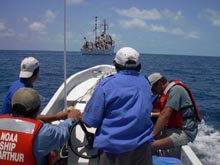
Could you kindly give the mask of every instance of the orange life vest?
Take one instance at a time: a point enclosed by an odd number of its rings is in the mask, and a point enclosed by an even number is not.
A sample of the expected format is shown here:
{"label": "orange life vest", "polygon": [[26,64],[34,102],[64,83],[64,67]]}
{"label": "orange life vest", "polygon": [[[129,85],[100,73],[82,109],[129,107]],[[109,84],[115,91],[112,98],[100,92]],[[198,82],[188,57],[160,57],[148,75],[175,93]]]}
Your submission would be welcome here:
{"label": "orange life vest", "polygon": [[162,96],[157,96],[156,100],[153,102],[153,110],[160,110],[161,111],[160,97]]}
{"label": "orange life vest", "polygon": [[42,122],[34,119],[21,117],[12,117],[12,116],[8,114],[6,115],[1,115],[0,118],[0,164],[15,165],[25,165],[30,164],[35,165],[36,163],[36,159],[33,152],[33,148],[34,138],[37,133],[41,127],[42,126]]}
{"label": "orange life vest", "polygon": [[[166,89],[164,91],[160,98],[160,105],[162,110],[163,110],[167,102],[168,98],[168,93],[171,88],[176,85],[179,85],[185,88],[189,95],[191,99],[193,105],[192,105],[195,111],[197,120],[200,121],[202,119],[198,108],[193,95],[192,94],[192,93],[188,87],[180,81],[176,80],[170,82]],[[168,121],[165,126],[169,128],[182,128],[183,119],[182,115],[181,110],[177,110],[179,111],[173,111]]]}

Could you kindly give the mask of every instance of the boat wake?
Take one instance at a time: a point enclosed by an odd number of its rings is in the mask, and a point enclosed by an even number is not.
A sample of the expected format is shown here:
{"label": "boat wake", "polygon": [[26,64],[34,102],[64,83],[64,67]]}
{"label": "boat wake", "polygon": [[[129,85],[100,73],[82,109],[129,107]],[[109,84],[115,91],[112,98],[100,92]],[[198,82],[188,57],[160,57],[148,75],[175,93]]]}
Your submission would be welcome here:
{"label": "boat wake", "polygon": [[202,120],[202,121],[199,125],[199,131],[195,140],[193,143],[189,144],[193,150],[199,158],[201,162],[205,165],[220,165],[220,160],[219,162],[220,156],[220,146],[219,148],[220,142],[220,132],[216,130],[212,127],[206,124],[204,120]]}

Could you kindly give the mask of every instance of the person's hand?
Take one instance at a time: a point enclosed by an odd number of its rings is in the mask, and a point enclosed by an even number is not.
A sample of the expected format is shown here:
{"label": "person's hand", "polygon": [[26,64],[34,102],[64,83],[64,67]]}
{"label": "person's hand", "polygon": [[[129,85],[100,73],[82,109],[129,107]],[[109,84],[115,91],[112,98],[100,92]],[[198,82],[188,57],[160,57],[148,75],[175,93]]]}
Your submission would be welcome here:
{"label": "person's hand", "polygon": [[49,154],[49,158],[48,156],[50,164],[55,164],[60,158],[59,154],[57,150],[52,150]]}
{"label": "person's hand", "polygon": [[67,110],[63,110],[63,111],[58,112],[56,115],[57,120],[63,120],[67,119],[68,115],[68,111]]}
{"label": "person's hand", "polygon": [[68,111],[68,112],[72,110],[75,110],[75,107],[73,106],[69,106],[69,108],[68,106],[66,110]]}
{"label": "person's hand", "polygon": [[82,116],[82,114],[80,110],[76,109],[71,109],[73,110],[68,111],[68,116],[66,117],[71,118],[81,120]]}
{"label": "person's hand", "polygon": [[56,116],[57,120],[64,120],[68,118],[68,113],[73,110],[75,110],[75,107],[74,106],[70,106],[68,107],[66,108],[68,109],[64,109],[64,110],[57,113]]}

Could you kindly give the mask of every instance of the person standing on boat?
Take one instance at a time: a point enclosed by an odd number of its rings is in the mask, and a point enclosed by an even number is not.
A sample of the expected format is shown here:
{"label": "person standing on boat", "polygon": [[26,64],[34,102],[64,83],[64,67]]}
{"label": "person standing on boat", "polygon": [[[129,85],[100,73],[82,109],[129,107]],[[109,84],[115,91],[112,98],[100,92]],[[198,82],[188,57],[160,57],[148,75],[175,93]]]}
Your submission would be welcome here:
{"label": "person standing on boat", "polygon": [[151,145],[153,141],[152,133],[153,129],[153,125],[150,117],[152,109],[151,96],[151,88],[147,79],[142,75],[139,72],[141,68],[140,57],[139,53],[134,49],[130,47],[123,47],[117,52],[113,62],[117,71],[117,73],[102,80],[96,88],[85,108],[82,120],[89,126],[97,128],[94,141],[94,147],[100,149],[100,156],[99,165],[120,165],[124,164],[128,165],[132,165],[136,164],[141,165],[151,165],[152,163]]}
{"label": "person standing on boat", "polygon": [[[8,92],[3,103],[2,110],[0,113],[1,114],[7,114],[11,113],[11,102],[13,94],[19,89],[23,87],[28,87],[33,88],[33,86],[34,82],[38,79],[39,73],[39,69],[40,67],[39,62],[36,58],[32,57],[25,57],[22,61],[20,66],[20,70],[19,79],[13,82],[13,83],[8,91]],[[45,122],[49,122],[57,120],[66,119],[67,115],[67,111],[62,111],[56,114],[44,115],[38,115],[39,119],[40,119]]]}
{"label": "person standing on boat", "polygon": [[198,131],[198,121],[201,121],[201,117],[197,106],[193,96],[189,88],[184,84],[180,81],[176,80],[169,82],[167,80],[164,76],[159,73],[154,73],[148,76],[149,83],[151,83],[152,89],[156,94],[161,95],[159,99],[161,112],[154,127],[153,133],[155,138],[156,139],[152,145],[153,151],[158,149],[162,150],[162,154],[166,156],[170,156],[180,158],[180,152],[181,146],[194,141]]}
{"label": "person standing on boat", "polygon": [[0,164],[21,164],[42,165],[46,165],[48,161],[48,155],[52,150],[56,149],[60,149],[68,140],[70,136],[69,130],[73,123],[77,120],[81,119],[81,113],[79,110],[75,110],[69,111],[68,115],[66,120],[57,125],[53,125],[46,123],[44,123],[36,118],[37,115],[40,109],[41,102],[40,97],[37,91],[32,88],[21,88],[16,91],[12,98],[12,113],[10,114],[0,115],[0,145],[1,143],[0,152]]}

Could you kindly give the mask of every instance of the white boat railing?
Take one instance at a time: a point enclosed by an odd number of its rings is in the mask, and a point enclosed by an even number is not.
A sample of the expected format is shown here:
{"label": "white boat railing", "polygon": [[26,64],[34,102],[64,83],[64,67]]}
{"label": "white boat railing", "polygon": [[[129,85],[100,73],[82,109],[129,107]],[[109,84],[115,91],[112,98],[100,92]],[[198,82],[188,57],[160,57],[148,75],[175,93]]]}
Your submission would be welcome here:
{"label": "white boat railing", "polygon": [[192,150],[191,147],[187,146],[189,145],[185,145],[181,147],[181,161],[184,162],[184,165],[203,165],[202,163],[195,154]]}

